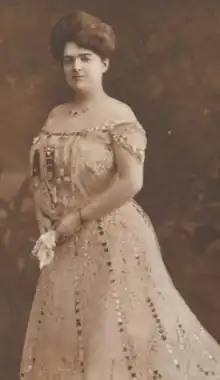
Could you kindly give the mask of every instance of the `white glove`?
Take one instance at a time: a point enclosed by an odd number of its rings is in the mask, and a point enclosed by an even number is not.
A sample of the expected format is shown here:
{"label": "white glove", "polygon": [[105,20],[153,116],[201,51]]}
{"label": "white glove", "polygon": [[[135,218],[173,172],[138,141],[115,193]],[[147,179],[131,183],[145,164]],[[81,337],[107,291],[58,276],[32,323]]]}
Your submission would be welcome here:
{"label": "white glove", "polygon": [[42,234],[37,241],[32,251],[32,255],[38,258],[40,270],[45,266],[50,264],[52,261],[54,257],[54,250],[56,245],[55,232],[56,231],[51,230],[47,232]]}

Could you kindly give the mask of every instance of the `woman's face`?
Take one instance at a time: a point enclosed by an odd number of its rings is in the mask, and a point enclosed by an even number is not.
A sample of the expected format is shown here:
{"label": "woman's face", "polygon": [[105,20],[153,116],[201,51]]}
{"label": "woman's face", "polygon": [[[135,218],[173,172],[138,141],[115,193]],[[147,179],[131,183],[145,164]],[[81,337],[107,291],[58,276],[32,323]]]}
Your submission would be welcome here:
{"label": "woman's face", "polygon": [[98,89],[102,86],[102,79],[103,73],[107,71],[109,63],[108,59],[103,60],[101,57],[90,50],[80,47],[74,42],[67,42],[64,48],[63,65],[65,77],[68,84],[74,91],[79,91],[92,92]]}

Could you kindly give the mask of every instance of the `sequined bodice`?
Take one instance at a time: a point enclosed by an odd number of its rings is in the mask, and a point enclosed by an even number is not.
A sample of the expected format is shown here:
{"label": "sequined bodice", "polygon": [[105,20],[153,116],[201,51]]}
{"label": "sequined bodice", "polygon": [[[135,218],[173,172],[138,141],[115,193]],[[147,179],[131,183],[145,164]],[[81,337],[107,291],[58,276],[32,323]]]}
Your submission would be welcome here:
{"label": "sequined bodice", "polygon": [[[33,145],[31,151],[32,175],[35,195],[40,206],[48,216],[51,212],[59,215],[68,208],[80,207],[93,197],[97,195],[108,187],[110,183],[116,179],[117,173],[112,146],[113,141],[120,142],[140,160],[144,153],[144,149],[139,148],[134,148],[129,142],[125,136],[114,132],[115,124],[125,124],[128,130],[134,128],[134,124],[123,121],[121,122],[112,122],[99,127],[90,128],[81,132],[62,132],[50,133],[43,130],[39,136],[34,139]],[[139,128],[136,124],[135,128]]]}

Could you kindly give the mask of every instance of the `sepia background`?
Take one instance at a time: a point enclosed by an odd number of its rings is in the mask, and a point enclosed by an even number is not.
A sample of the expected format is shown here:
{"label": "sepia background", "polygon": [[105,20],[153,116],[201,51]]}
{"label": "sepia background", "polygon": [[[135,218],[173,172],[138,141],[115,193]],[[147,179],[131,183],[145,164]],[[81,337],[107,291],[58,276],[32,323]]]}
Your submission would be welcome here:
{"label": "sepia background", "polygon": [[0,379],[18,380],[19,361],[30,309],[39,272],[35,263],[30,259],[30,251],[38,235],[29,190],[28,152],[33,137],[38,133],[51,107],[70,98],[70,94],[63,80],[62,73],[50,56],[48,45],[49,31],[54,22],[61,14],[74,8],[79,8],[102,18],[114,27],[118,38],[118,49],[104,83],[108,93],[129,104],[147,131],[149,140],[145,170],[145,186],[137,198],[153,221],[161,245],[164,260],[176,286],[192,309],[212,335],[220,342],[220,182],[220,2],[216,0],[63,0],[0,0],[0,173]]}

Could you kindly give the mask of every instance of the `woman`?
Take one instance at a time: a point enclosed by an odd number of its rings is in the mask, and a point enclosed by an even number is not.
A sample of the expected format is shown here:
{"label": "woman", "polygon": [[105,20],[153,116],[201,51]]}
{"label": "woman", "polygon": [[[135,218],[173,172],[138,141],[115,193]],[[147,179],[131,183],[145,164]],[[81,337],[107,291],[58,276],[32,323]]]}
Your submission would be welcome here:
{"label": "woman", "polygon": [[42,236],[37,243],[34,251],[39,259],[42,270],[39,280],[28,325],[21,366],[21,380],[126,380],[130,379],[147,380],[185,380],[220,379],[220,348],[213,338],[203,328],[173,285],[162,260],[160,250],[154,230],[148,217],[133,199],[142,187],[146,137],[144,130],[128,106],[108,96],[103,90],[102,79],[109,66],[109,59],[115,45],[115,38],[111,27],[91,15],[76,11],[64,16],[53,28],[51,36],[51,48],[53,55],[63,66],[66,81],[73,91],[74,101],[57,107],[51,112],[45,125],[39,135],[34,141],[31,150],[32,183],[37,218]]}

